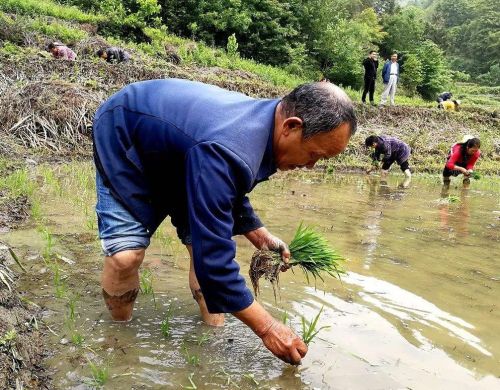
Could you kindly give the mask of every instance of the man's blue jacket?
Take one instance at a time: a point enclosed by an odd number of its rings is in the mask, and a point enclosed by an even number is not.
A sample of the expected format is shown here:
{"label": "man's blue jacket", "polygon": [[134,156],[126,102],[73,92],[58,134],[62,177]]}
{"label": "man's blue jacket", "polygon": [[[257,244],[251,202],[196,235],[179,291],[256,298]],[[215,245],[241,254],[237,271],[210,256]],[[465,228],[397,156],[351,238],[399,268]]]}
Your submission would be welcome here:
{"label": "man's blue jacket", "polygon": [[265,180],[276,171],[273,152],[273,136],[275,111],[279,100],[255,99],[206,84],[176,79],[139,82],[129,85],[111,97],[99,107],[94,120],[94,155],[97,168],[111,192],[152,234],[168,214],[180,236],[191,233],[195,271],[210,312],[236,312],[248,307],[254,300],[239,271],[239,267],[235,260],[235,244],[231,236],[245,233],[262,226],[245,195],[259,182]]}
{"label": "man's blue jacket", "polygon": [[[391,61],[389,60],[387,60],[384,64],[382,71],[382,75],[383,83],[387,84],[388,82],[389,84],[390,75]],[[397,66],[397,81],[399,81],[399,63],[396,62]]]}

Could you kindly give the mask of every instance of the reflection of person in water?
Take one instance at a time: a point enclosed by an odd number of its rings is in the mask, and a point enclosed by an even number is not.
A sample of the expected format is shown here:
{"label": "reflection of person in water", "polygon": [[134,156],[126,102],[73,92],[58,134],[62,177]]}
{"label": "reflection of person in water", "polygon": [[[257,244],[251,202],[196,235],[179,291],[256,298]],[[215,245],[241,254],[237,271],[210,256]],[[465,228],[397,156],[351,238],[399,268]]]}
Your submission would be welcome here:
{"label": "reflection of person in water", "polygon": [[469,231],[470,208],[467,188],[463,187],[460,193],[459,201],[455,203],[451,203],[448,201],[449,193],[449,186],[444,185],[441,194],[442,202],[440,203],[439,212],[441,224],[441,228],[448,233],[448,237],[452,239],[455,235],[461,238],[468,237]]}

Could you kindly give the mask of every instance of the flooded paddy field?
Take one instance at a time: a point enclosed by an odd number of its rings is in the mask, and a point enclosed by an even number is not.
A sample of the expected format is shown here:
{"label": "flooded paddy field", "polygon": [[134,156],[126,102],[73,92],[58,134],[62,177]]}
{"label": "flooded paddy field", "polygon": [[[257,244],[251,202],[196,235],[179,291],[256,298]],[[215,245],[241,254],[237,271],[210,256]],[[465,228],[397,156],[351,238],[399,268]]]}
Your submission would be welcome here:
{"label": "flooded paddy field", "polygon": [[[21,274],[18,287],[26,299],[42,307],[45,313],[39,327],[45,329],[51,355],[45,362],[52,375],[54,389],[88,389],[102,386],[109,389],[438,389],[500,389],[500,182],[487,179],[475,182],[465,191],[457,180],[447,192],[442,190],[438,177],[415,177],[409,189],[400,188],[401,177],[396,174],[383,183],[378,177],[343,175],[325,177],[320,175],[282,176],[258,186],[251,195],[252,204],[271,232],[289,242],[301,222],[315,226],[348,260],[342,281],[330,278],[309,285],[300,271],[282,273],[280,294],[276,302],[270,284],[262,282],[260,300],[276,318],[286,318],[300,335],[302,315],[309,320],[323,308],[318,326],[325,326],[311,344],[301,367],[292,367],[273,357],[247,327],[227,314],[225,328],[211,328],[202,324],[188,285],[189,257],[167,220],[156,233],[144,261],[141,285],[143,292],[139,295],[132,321],[126,324],[112,323],[102,300],[99,281],[102,259],[94,211],[94,178],[91,163],[80,162],[62,166],[36,166],[25,172],[24,184],[32,194],[31,220],[20,228],[0,232],[0,240],[13,248],[29,273]],[[243,237],[237,237],[237,259],[246,277],[253,249]]]}

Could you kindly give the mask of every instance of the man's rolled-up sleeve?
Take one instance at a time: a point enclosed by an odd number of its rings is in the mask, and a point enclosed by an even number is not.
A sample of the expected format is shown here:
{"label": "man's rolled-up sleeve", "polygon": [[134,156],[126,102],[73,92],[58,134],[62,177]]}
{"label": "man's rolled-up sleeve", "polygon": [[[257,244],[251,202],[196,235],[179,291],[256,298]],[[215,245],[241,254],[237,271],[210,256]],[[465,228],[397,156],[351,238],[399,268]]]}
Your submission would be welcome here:
{"label": "man's rolled-up sleeve", "polygon": [[235,260],[235,244],[232,238],[234,225],[233,210],[234,206],[238,201],[239,186],[244,185],[247,171],[238,164],[238,160],[228,151],[216,144],[210,143],[201,143],[191,149],[187,156],[187,188],[189,223],[192,237],[193,256],[195,272],[203,293],[209,312],[213,313],[234,312],[247,308],[254,300],[251,292],[246,286],[245,280],[239,273],[239,266]]}

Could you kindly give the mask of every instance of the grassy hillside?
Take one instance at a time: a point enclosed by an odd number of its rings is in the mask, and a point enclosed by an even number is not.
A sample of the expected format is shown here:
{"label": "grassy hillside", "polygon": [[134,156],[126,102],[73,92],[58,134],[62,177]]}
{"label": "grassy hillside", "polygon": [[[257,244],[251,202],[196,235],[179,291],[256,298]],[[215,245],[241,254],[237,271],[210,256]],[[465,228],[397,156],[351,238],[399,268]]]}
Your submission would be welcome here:
{"label": "grassy hillside", "polygon": [[[45,155],[78,153],[89,156],[92,117],[98,105],[108,96],[129,83],[145,79],[175,77],[202,81],[258,97],[272,97],[281,96],[296,85],[307,81],[282,69],[257,63],[203,44],[174,36],[161,29],[144,28],[144,34],[149,38],[147,43],[125,42],[114,37],[98,35],[97,31],[105,31],[106,18],[101,15],[85,13],[74,7],[63,6],[49,0],[3,0],[0,4],[0,124],[0,153],[13,158],[28,153]],[[483,142],[483,157],[479,166],[486,173],[500,173],[498,158],[500,150],[499,120],[492,114],[497,107],[499,90],[494,88],[483,91],[474,86],[463,84],[459,93],[470,97],[465,100],[478,102],[483,108],[466,104],[461,113],[437,112],[433,103],[397,96],[400,107],[381,109],[358,106],[360,129],[345,154],[328,164],[329,169],[358,169],[369,163],[361,144],[365,136],[374,132],[398,135],[413,147],[412,165],[420,172],[437,172],[441,169],[450,145],[469,133],[480,136]],[[123,46],[132,53],[133,60],[126,64],[110,65],[96,58],[94,52],[109,45]],[[77,61],[72,63],[53,59],[44,49],[52,39],[67,43],[78,55]],[[359,91],[347,90],[352,98],[359,101]]]}

